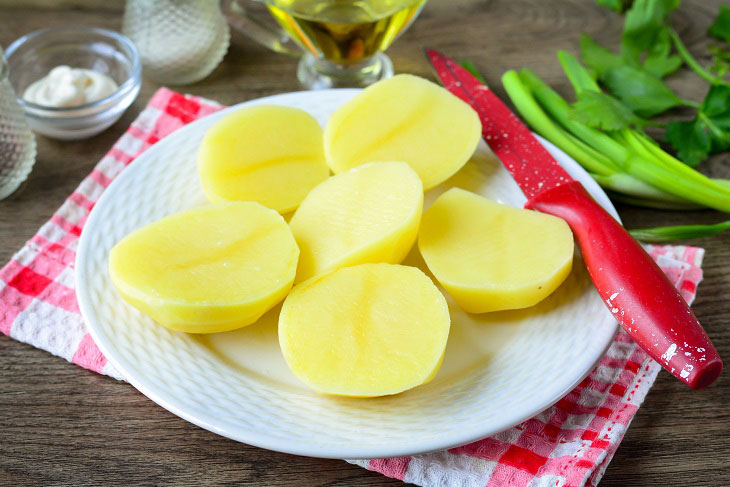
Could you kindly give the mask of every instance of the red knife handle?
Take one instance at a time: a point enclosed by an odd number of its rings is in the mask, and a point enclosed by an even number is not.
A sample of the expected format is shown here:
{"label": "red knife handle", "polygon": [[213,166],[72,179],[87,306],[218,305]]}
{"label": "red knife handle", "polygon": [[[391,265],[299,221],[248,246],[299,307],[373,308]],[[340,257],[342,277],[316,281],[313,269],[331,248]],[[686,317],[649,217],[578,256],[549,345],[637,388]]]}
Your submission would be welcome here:
{"label": "red knife handle", "polygon": [[711,341],[683,298],[655,262],[615,219],[596,203],[579,182],[575,181],[538,194],[528,201],[524,207],[560,217],[568,223],[576,238],[591,278],[604,302],[623,328],[654,359],[673,375],[693,389],[698,389],[708,386],[721,374],[723,364]]}

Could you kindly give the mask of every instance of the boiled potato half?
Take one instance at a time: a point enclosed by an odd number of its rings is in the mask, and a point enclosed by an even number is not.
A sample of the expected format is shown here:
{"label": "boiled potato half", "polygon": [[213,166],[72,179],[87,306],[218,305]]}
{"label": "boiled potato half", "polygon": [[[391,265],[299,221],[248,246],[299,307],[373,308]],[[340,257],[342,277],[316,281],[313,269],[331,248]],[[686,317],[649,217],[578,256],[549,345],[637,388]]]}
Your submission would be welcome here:
{"label": "boiled potato half", "polygon": [[500,204],[459,188],[452,188],[440,196],[424,214],[419,234],[418,247],[429,269],[462,309],[474,313],[523,308],[535,305],[553,292],[566,278],[571,270],[574,248],[572,232],[565,221],[554,216]]}
{"label": "boiled potato half", "polygon": [[238,201],[254,201],[283,214],[295,209],[311,189],[329,176],[329,170],[324,158],[322,129],[314,118],[302,110],[283,106],[260,105],[241,109],[221,119],[206,132],[198,152],[198,167],[201,184],[208,199],[213,202]]}
{"label": "boiled potato half", "polygon": [[372,85],[350,100],[332,115],[325,129],[325,150],[327,161],[334,173],[339,173],[353,167],[373,161],[405,161],[418,173],[426,190],[435,186],[447,179],[463,166],[473,153],[481,137],[481,125],[477,113],[467,104],[441,87],[422,78],[411,75],[401,74]]}
{"label": "boiled potato half", "polygon": [[112,248],[109,258],[109,272],[113,283],[122,297],[129,303],[161,324],[175,330],[194,333],[209,333],[226,331],[249,325],[284,298],[292,286],[299,252],[288,225],[278,213],[255,202],[233,202],[200,207],[178,213],[147,225],[129,234]]}
{"label": "boiled potato half", "polygon": [[415,242],[423,206],[423,188],[417,174],[405,162],[389,162],[363,165],[330,178],[311,191],[291,219],[290,226],[301,251],[295,283],[300,282],[322,273],[341,267],[374,262],[398,263],[403,260]]}
{"label": "boiled potato half", "polygon": [[429,381],[436,375],[442,360],[450,328],[450,316],[445,298],[429,278],[418,268],[391,264],[364,264],[337,270],[296,286],[285,300],[279,319],[279,340],[286,362],[295,375],[319,392],[338,395],[366,397],[396,394]]}

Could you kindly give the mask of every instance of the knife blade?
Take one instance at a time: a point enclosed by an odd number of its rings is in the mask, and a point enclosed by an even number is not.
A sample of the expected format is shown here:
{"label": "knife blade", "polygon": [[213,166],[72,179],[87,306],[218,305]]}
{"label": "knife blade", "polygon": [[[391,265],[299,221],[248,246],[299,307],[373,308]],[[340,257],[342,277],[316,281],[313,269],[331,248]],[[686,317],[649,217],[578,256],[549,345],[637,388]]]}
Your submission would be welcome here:
{"label": "knife blade", "polygon": [[700,389],[713,383],[722,372],[723,364],[715,348],[694,314],[676,289],[654,261],[617,221],[598,205],[579,182],[574,180],[537,140],[530,131],[493,92],[458,64],[438,51],[427,49],[426,54],[445,88],[471,106],[477,112],[482,123],[484,139],[515,180],[528,199],[524,207],[563,218],[571,227],[591,278],[604,303],[626,332],[655,360],[674,376],[693,389]]}

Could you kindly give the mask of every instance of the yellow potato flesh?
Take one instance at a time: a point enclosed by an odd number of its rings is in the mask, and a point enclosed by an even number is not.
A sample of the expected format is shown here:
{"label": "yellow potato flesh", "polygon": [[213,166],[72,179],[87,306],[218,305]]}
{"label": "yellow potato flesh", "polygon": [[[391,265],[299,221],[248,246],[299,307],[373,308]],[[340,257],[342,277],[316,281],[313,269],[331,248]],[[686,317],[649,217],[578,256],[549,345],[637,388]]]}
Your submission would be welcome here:
{"label": "yellow potato flesh", "polygon": [[284,302],[279,320],[279,340],[286,362],[295,375],[319,392],[340,395],[366,397],[395,394],[425,383],[434,377],[441,363],[450,327],[450,318],[446,300],[429,278],[416,267],[385,264],[365,264],[334,271],[296,286]]}
{"label": "yellow potato flesh", "polygon": [[389,162],[364,165],[330,178],[310,192],[290,221],[290,226],[301,251],[295,282],[300,282],[325,272],[341,267],[374,262],[399,263],[406,256],[416,239],[423,206],[423,192],[421,182],[417,175],[405,162]]}
{"label": "yellow potato flesh", "polygon": [[334,173],[339,173],[350,168],[373,161],[390,161],[394,160],[407,162],[420,175],[425,189],[429,189],[449,178],[471,157],[481,137],[481,124],[475,110],[440,86],[418,77],[404,74],[373,84],[336,111],[331,117],[325,129],[325,150],[327,161]]}
{"label": "yellow potato flesh", "polygon": [[265,105],[241,109],[220,120],[207,131],[198,152],[198,164],[200,180],[206,196],[213,202],[238,201],[255,201],[284,214],[295,209],[311,189],[329,176],[329,169],[324,159],[322,130],[316,120],[304,111],[290,107]]}
{"label": "yellow potato flesh", "polygon": [[499,204],[465,190],[454,188],[441,195],[424,214],[419,234],[418,247],[429,269],[462,309],[474,313],[523,308],[535,305],[554,291],[570,273],[574,249],[572,233],[564,220],[550,215]]}
{"label": "yellow potato flesh", "polygon": [[286,296],[293,283],[298,255],[298,248],[287,224],[279,214],[255,202],[235,202],[204,206],[172,215],[134,231],[112,248],[109,258],[109,270],[112,281],[122,297],[132,305],[158,322],[172,329],[194,333],[210,333],[231,330],[251,324]]}

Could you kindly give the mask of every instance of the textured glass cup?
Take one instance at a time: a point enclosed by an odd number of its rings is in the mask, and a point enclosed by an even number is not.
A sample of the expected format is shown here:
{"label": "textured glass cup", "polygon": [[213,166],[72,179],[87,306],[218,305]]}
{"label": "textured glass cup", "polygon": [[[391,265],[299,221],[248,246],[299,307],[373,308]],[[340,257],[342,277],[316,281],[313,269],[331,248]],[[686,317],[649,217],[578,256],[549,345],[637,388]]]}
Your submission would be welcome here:
{"label": "textured glass cup", "polygon": [[22,109],[17,102],[16,97],[8,78],[8,71],[3,52],[0,46],[0,200],[5,198],[11,194],[25,181],[35,162],[36,150],[36,144],[35,139],[26,120]]}
{"label": "textured glass cup", "polygon": [[[306,88],[315,89],[342,87],[362,87],[393,75],[392,62],[383,52],[412,24],[427,0],[223,0],[223,11],[231,24],[256,41],[276,51],[301,56],[297,72],[298,79]],[[271,26],[267,20],[275,19],[278,26]]]}
{"label": "textured glass cup", "polygon": [[127,0],[124,14],[122,31],[136,46],[142,61],[144,74],[160,83],[178,85],[193,83],[207,77],[220,62],[227,51],[230,37],[229,28],[225,18],[221,12],[218,0]]}

